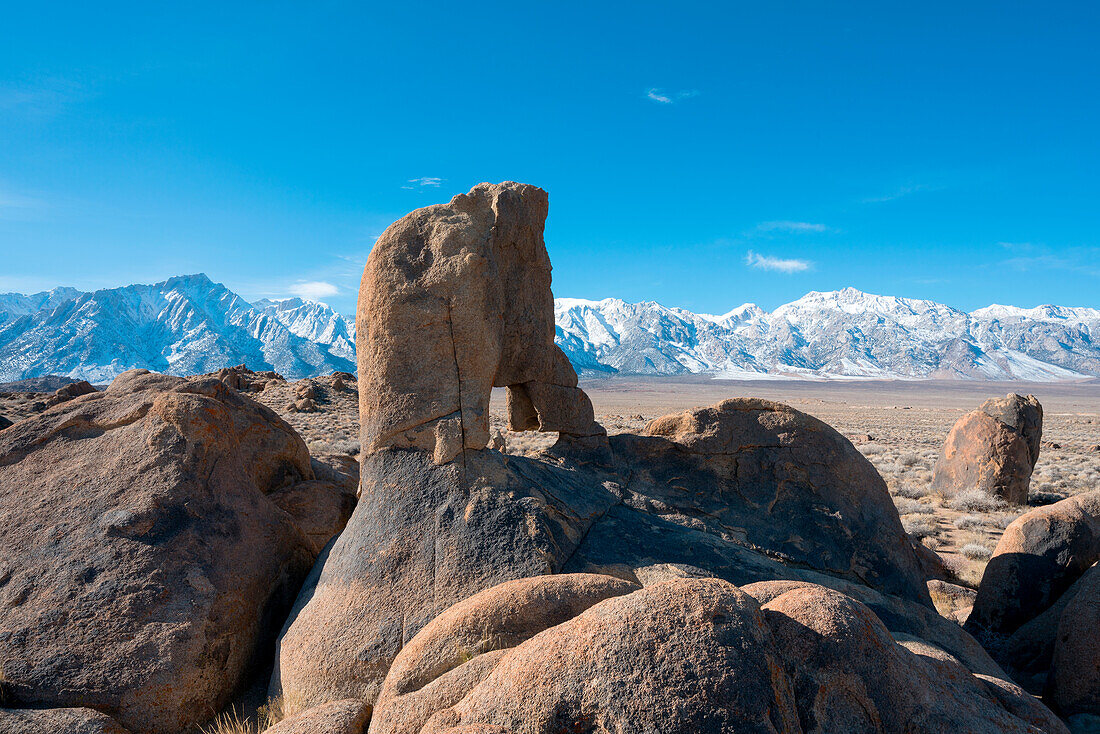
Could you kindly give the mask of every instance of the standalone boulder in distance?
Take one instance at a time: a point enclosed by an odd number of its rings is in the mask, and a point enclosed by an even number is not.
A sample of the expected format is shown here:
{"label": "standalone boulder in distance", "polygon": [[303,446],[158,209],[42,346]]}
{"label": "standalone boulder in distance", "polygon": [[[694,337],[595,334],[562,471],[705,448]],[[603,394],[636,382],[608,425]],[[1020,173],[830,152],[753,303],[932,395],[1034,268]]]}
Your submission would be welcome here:
{"label": "standalone boulder in distance", "polygon": [[976,410],[962,417],[949,432],[941,455],[934,468],[932,488],[950,495],[970,489],[978,489],[1017,505],[1026,504],[1031,475],[1040,452],[1042,429],[1042,407],[1035,397],[1010,394],[1005,397],[987,400]]}
{"label": "standalone boulder in distance", "polygon": [[1086,570],[1100,559],[1100,489],[1032,510],[1013,521],[1005,530],[984,573],[967,627],[971,631],[1009,635],[1051,606]]}
{"label": "standalone boulder in distance", "polygon": [[[275,413],[214,379],[190,380],[138,371],[121,374],[105,391],[84,395],[22,421],[0,434],[0,624],[0,653],[9,705],[33,707],[95,706],[132,731],[145,734],[176,733],[207,719],[226,705],[253,665],[259,645],[269,643],[323,540],[313,522],[309,539],[293,514],[298,503],[283,501],[296,485],[316,481],[304,441]],[[316,502],[343,502],[338,493],[317,491]]]}
{"label": "standalone boulder in distance", "polygon": [[108,716],[97,711],[85,708],[58,708],[54,709],[20,710],[16,709],[0,709],[0,732],[7,734],[129,734],[126,730]]}
{"label": "standalone boulder in distance", "polygon": [[[557,600],[572,576],[509,581],[455,606],[417,635],[394,661],[370,734],[433,734],[474,731],[546,733],[585,731],[648,732],[897,732],[926,731],[1066,732],[1055,716],[1018,687],[998,677],[971,673],[951,655],[919,638],[894,639],[871,610],[843,594],[811,584],[799,584],[776,592],[765,604],[722,580],[680,578],[640,589],[614,589],[609,599],[579,605],[575,615],[538,631],[521,610],[520,635],[495,637],[515,598],[527,601],[538,595],[538,584],[553,584]],[[596,576],[581,576],[581,582],[593,589]]]}
{"label": "standalone boulder in distance", "polygon": [[86,381],[79,381],[71,383],[60,388],[51,395],[46,398],[45,405],[49,407],[68,401],[80,396],[96,392],[96,388]]}
{"label": "standalone boulder in distance", "polygon": [[492,386],[507,386],[510,421],[515,430],[533,429],[585,436],[602,434],[587,396],[577,386],[577,378],[567,358],[555,344],[551,269],[542,234],[549,204],[545,190],[508,181],[499,185],[481,184],[447,204],[418,209],[391,225],[375,243],[362,276],[356,318],[362,448],[365,454],[385,448],[419,448],[432,454],[436,463],[447,463],[465,449],[483,449],[489,440],[489,399]]}

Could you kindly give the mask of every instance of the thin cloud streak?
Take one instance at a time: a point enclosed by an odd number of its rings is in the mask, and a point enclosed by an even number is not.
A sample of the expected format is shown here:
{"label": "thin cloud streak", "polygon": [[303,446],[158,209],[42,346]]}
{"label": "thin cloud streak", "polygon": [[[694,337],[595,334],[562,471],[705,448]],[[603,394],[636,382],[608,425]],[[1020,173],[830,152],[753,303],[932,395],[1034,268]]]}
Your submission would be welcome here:
{"label": "thin cloud streak", "polygon": [[679,100],[686,99],[697,96],[700,93],[696,90],[682,90],[674,92],[666,92],[659,88],[651,88],[646,91],[645,97],[650,100],[662,104],[673,104]]}
{"label": "thin cloud streak", "polygon": [[745,260],[746,265],[755,269],[782,272],[788,274],[807,271],[812,267],[813,262],[802,259],[786,259],[757,253],[749,249],[746,255]]}
{"label": "thin cloud streak", "polygon": [[897,200],[915,193],[933,190],[935,187],[924,184],[913,184],[904,186],[891,193],[881,196],[864,198],[860,202],[866,204],[891,202]]}
{"label": "thin cloud streak", "polygon": [[338,287],[331,283],[324,281],[304,281],[291,285],[287,290],[294,295],[307,300],[316,301],[320,301],[321,299],[338,295],[339,291]]}
{"label": "thin cloud streak", "polygon": [[419,178],[410,179],[406,184],[401,186],[402,189],[413,189],[427,187],[439,187],[445,179],[438,177],[417,177]]}
{"label": "thin cloud streak", "polygon": [[762,232],[772,232],[776,231],[780,232],[801,233],[820,233],[828,231],[828,227],[825,224],[783,220],[781,221],[774,221],[762,222],[756,226],[756,230]]}

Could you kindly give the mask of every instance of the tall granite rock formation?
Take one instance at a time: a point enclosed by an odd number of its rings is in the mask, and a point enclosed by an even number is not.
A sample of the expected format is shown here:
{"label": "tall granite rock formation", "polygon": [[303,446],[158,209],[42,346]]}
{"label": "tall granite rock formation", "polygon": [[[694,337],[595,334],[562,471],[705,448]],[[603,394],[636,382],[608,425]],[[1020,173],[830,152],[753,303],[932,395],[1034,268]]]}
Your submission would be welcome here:
{"label": "tall granite rock formation", "polygon": [[363,275],[356,317],[362,447],[366,453],[386,448],[419,448],[430,452],[438,465],[454,459],[463,449],[485,449],[489,439],[489,400],[492,386],[507,387],[509,420],[513,430],[555,431],[581,436],[602,435],[588,398],[577,386],[577,376],[563,352],[554,343],[554,317],[550,263],[542,235],[549,204],[545,190],[509,181],[498,185],[482,184],[445,204],[418,209],[391,225],[375,243]]}

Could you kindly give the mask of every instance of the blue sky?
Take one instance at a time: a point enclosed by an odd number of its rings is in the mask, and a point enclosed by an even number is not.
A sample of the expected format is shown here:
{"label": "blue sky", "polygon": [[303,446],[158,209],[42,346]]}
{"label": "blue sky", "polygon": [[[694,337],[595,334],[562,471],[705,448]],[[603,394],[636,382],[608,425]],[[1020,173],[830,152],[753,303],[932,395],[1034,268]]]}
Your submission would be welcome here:
{"label": "blue sky", "polygon": [[521,180],[547,188],[552,206],[547,231],[557,296],[649,300],[719,314],[747,300],[771,308],[808,292],[852,286],[872,292],[930,298],[968,309],[992,303],[1100,306],[1100,3],[896,3],[871,2],[631,3],[50,3],[7,4],[0,33],[0,291],[108,287],[203,271],[249,298],[310,294],[351,313],[363,263],[376,236],[410,209],[442,201],[480,181]]}

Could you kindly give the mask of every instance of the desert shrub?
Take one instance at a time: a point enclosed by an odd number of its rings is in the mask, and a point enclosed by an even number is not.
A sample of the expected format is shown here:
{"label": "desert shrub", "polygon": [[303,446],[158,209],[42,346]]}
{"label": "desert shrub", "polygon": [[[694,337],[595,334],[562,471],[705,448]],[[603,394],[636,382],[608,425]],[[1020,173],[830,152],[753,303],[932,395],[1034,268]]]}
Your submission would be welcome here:
{"label": "desert shrub", "polygon": [[979,489],[970,489],[960,492],[950,500],[950,505],[955,509],[967,512],[991,512],[1002,508],[1007,504],[1001,499],[993,496]]}
{"label": "desert shrub", "polygon": [[928,505],[909,498],[899,496],[894,499],[895,505],[900,515],[921,514],[932,514],[935,510]]}
{"label": "desert shrub", "polygon": [[900,483],[895,489],[894,494],[898,497],[910,499],[918,499],[925,496],[929,493],[929,487],[922,485],[918,485],[906,483]]}
{"label": "desert shrub", "polygon": [[343,454],[355,456],[360,452],[360,442],[356,440],[340,439],[334,439],[330,440],[318,440],[310,441],[307,445],[311,455],[328,454]]}
{"label": "desert shrub", "polygon": [[968,514],[957,517],[953,522],[955,527],[961,529],[975,529],[980,528],[986,524],[986,519],[978,515]]}
{"label": "desert shrub", "polygon": [[985,546],[978,543],[968,543],[961,548],[960,552],[967,558],[974,561],[984,561],[989,559],[992,555],[992,551]]}
{"label": "desert shrub", "polygon": [[866,444],[858,447],[858,449],[864,456],[872,456],[882,454],[885,452],[885,448],[882,446],[874,444]]}
{"label": "desert shrub", "polygon": [[913,467],[922,464],[923,460],[917,453],[907,453],[897,457],[896,464],[900,467]]}
{"label": "desert shrub", "polygon": [[912,537],[919,540],[932,536],[938,535],[940,531],[937,522],[934,517],[927,515],[908,515],[901,518],[903,529]]}

